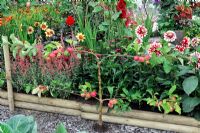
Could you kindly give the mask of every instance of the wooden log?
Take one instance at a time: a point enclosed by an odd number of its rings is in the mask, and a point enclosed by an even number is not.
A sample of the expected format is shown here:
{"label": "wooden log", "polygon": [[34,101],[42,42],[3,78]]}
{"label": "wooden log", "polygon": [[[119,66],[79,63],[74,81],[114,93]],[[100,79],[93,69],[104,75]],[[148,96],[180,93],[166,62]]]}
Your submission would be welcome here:
{"label": "wooden log", "polygon": [[[130,125],[143,127],[152,128],[163,130],[167,130],[172,131],[184,133],[200,133],[200,128],[196,127],[181,125],[172,124],[159,122],[150,121],[137,119],[129,118],[125,117],[121,117],[113,116],[103,115],[103,120],[104,122],[108,122],[120,124]],[[81,115],[82,118],[92,120],[98,120],[98,114],[90,113],[86,113],[82,112]]]}
{"label": "wooden log", "polygon": [[1,37],[5,39],[2,39],[3,41],[2,45],[3,43],[4,62],[5,61],[6,76],[7,84],[7,93],[8,91],[7,96],[8,94],[9,108],[12,113],[14,110],[14,100],[12,84],[11,73],[10,58],[9,53],[8,38],[5,36]]}
{"label": "wooden log", "polygon": [[[113,116],[103,115],[103,120],[104,122],[108,122],[120,124],[132,125],[137,126],[151,128],[159,129],[163,130],[167,130],[184,133],[198,133],[200,132],[200,128],[199,127],[189,126],[184,125],[167,123],[161,122],[157,122],[153,120],[151,121],[138,119],[127,117]],[[94,113],[82,112],[78,110],[61,108],[62,107],[57,107],[46,105],[35,104],[26,102],[15,101],[16,108],[17,107],[22,108],[35,110],[39,111],[43,111],[47,112],[64,114],[69,115],[80,116],[85,119],[94,120],[98,120],[98,114]],[[8,105],[8,100],[0,98],[0,104],[3,105]]]}
{"label": "wooden log", "polygon": [[[151,112],[145,111],[134,110],[127,112],[118,112],[114,111],[114,110],[108,113],[107,112],[107,107],[104,107],[103,109],[103,113],[107,115],[114,116],[118,116],[132,118],[144,120],[147,120],[161,122],[177,124],[191,126],[200,127],[200,121],[195,120],[194,118],[181,116],[175,115],[170,115],[158,113]],[[98,112],[95,106],[92,106],[88,104],[83,104],[82,106],[81,104],[81,109],[83,112],[98,113]]]}
{"label": "wooden log", "polygon": [[[74,101],[60,99],[52,98],[46,98],[42,97],[40,98],[36,96],[24,94],[16,93],[14,93],[14,99],[18,101],[33,103],[45,105],[49,105],[59,107],[67,108],[71,109],[75,109],[79,110],[80,109],[80,105],[81,103]],[[5,91],[0,91],[0,98],[8,99],[6,98],[8,98]]]}
{"label": "wooden log", "polygon": [[[17,101],[15,101],[15,106],[21,108],[25,109],[29,109],[39,111],[45,112],[56,113],[64,114],[66,115],[79,116],[81,115],[81,111],[73,109],[69,109],[60,107],[57,107],[46,105],[37,104],[25,102]],[[6,105],[4,106],[8,105],[8,100],[0,98],[0,104],[2,105]]]}
{"label": "wooden log", "polygon": [[[107,115],[113,116],[124,117],[132,118],[137,119],[153,121],[162,122],[167,123],[184,125],[191,126],[200,127],[200,121],[195,120],[194,118],[182,116],[172,115],[167,115],[159,113],[150,112],[146,111],[133,110],[129,112],[117,113],[119,112],[112,111],[109,113],[107,113],[107,107],[104,107],[103,109],[103,113]],[[33,96],[24,94],[14,93],[15,99],[15,100],[20,101],[33,103],[41,105],[51,105],[51,106],[67,108],[80,110],[84,112],[95,113],[97,114],[98,113],[96,107],[97,106],[92,106],[88,104],[82,104],[78,102],[67,100],[58,99],[46,98],[38,98],[37,96]],[[8,99],[5,91],[0,91],[0,98]]]}

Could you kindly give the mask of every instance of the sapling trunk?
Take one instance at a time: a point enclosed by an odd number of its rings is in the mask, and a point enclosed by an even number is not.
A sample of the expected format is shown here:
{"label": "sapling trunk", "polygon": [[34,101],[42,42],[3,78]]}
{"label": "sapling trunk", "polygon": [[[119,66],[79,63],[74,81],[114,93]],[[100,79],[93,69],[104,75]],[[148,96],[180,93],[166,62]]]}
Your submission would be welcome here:
{"label": "sapling trunk", "polygon": [[101,82],[102,84],[101,77],[101,63],[98,59],[97,61],[98,73],[98,77],[99,89],[99,93],[98,91],[99,95],[99,122],[98,122],[100,127],[101,126],[103,125],[102,115],[103,107],[103,99],[102,98],[103,92]]}

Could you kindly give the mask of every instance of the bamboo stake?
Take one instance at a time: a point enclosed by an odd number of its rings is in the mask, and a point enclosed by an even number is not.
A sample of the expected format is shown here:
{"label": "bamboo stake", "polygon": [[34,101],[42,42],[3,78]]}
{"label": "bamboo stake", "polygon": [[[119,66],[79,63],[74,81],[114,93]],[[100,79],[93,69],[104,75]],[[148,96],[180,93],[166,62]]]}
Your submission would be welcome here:
{"label": "bamboo stake", "polygon": [[4,42],[3,43],[3,50],[4,54],[5,66],[6,72],[7,88],[8,93],[7,96],[8,94],[9,108],[12,113],[14,110],[14,105],[13,90],[12,86],[11,71],[10,60],[9,51],[8,40],[7,42],[8,38],[6,37],[5,36],[6,41]]}

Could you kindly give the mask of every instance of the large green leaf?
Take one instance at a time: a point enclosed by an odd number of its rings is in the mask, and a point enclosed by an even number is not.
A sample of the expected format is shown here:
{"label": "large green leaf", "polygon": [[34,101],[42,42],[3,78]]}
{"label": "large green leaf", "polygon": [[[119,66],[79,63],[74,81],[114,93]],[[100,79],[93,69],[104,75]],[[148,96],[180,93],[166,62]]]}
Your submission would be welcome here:
{"label": "large green leaf", "polygon": [[37,133],[37,127],[36,122],[35,122],[33,117],[31,116],[17,115],[13,117],[6,122],[12,129],[14,133]]}
{"label": "large green leaf", "polygon": [[198,83],[198,77],[194,76],[192,76],[187,78],[183,81],[182,86],[183,84],[183,88],[186,93],[186,94],[190,95],[194,90],[195,92],[196,87],[197,89]]}
{"label": "large green leaf", "polygon": [[61,123],[60,123],[56,129],[55,133],[67,133],[67,130],[66,130],[64,125]]}
{"label": "large green leaf", "polygon": [[14,133],[14,132],[10,126],[8,124],[4,123],[0,123],[0,133]]}
{"label": "large green leaf", "polygon": [[191,97],[185,96],[187,97],[183,97],[182,105],[183,107],[183,112],[188,112],[186,113],[193,111],[196,106],[200,104],[200,98],[195,97]]}

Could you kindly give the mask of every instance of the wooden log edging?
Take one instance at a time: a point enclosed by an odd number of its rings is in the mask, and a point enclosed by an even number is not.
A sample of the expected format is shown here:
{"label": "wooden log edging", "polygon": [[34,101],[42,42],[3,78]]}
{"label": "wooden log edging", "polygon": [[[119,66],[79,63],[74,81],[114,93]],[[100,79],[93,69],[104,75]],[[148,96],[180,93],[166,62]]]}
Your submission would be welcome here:
{"label": "wooden log edging", "polygon": [[[119,124],[123,124],[132,125],[157,129],[174,131],[178,132],[193,133],[199,133],[200,131],[200,122],[192,118],[188,117],[172,115],[163,115],[163,114],[144,111],[133,110],[130,112],[117,113],[113,111],[109,113],[106,113],[107,109],[108,108],[104,108],[103,110],[104,114],[103,117],[103,121],[108,122],[116,123]],[[98,120],[97,109],[96,111],[96,106],[92,106],[87,104],[83,104],[78,102],[67,100],[58,99],[46,98],[38,98],[37,96],[25,95],[27,94],[14,93],[15,105],[16,107],[41,111],[56,113],[64,114],[69,115],[80,116],[83,118],[93,120]],[[3,105],[8,105],[8,101],[7,92],[5,91],[0,91],[0,104]]]}

